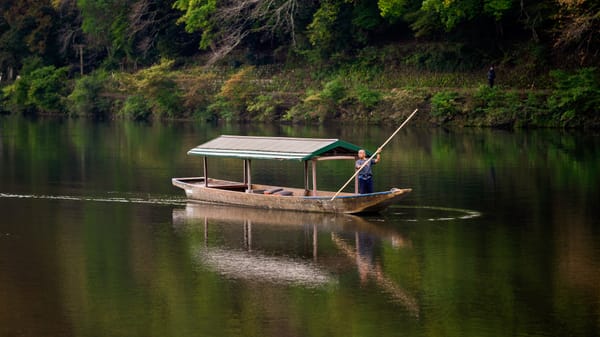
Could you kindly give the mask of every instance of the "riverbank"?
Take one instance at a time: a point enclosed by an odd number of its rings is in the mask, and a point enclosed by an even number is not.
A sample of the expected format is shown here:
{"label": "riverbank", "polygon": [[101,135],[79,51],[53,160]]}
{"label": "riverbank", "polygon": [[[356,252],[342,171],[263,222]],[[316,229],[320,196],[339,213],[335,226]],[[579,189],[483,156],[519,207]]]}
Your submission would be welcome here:
{"label": "riverbank", "polygon": [[33,71],[3,89],[3,98],[0,109],[7,113],[65,114],[71,116],[86,116],[119,119],[149,120],[156,119],[183,119],[207,121],[219,120],[253,122],[322,123],[334,121],[374,123],[396,123],[402,120],[415,108],[422,110],[415,122],[422,125],[518,128],[535,127],[600,128],[600,118],[596,109],[600,100],[600,74],[595,68],[586,68],[571,72],[549,72],[542,76],[529,76],[523,68],[497,66],[497,83],[492,89],[487,85],[486,69],[455,71],[434,71],[398,62],[364,62],[364,57],[358,61],[338,66],[299,64],[286,64],[259,66],[229,65],[214,66],[210,68],[168,60],[136,72],[109,72],[100,70],[76,79],[68,80],[63,70],[45,67]]}

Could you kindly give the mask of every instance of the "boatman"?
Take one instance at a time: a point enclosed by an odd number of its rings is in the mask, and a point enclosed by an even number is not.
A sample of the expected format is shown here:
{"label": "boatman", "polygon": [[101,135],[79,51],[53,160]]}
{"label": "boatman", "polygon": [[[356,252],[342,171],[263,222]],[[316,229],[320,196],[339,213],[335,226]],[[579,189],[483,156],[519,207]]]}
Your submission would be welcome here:
{"label": "boatman", "polygon": [[377,150],[376,158],[368,162],[365,166],[361,168],[366,161],[367,163],[366,153],[364,149],[358,150],[358,160],[356,160],[355,167],[357,170],[360,169],[358,176],[358,186],[359,194],[365,194],[374,192],[373,188],[372,165],[377,164],[380,160],[380,154]]}
{"label": "boatman", "polygon": [[496,77],[494,66],[493,64],[489,69],[487,74],[488,82],[490,88],[493,88],[494,84],[494,81]]}

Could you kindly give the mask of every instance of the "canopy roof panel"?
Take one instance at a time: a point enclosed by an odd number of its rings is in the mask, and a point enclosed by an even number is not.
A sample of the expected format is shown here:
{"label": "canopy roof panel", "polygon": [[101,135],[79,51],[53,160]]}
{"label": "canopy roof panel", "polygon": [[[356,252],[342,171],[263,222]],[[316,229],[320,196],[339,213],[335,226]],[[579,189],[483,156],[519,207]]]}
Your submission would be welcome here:
{"label": "canopy roof panel", "polygon": [[301,138],[283,137],[271,137],[239,136],[223,135],[187,151],[189,155],[194,155],[216,157],[224,157],[246,159],[268,159],[291,160],[308,160],[316,157],[339,156],[354,156],[360,148],[356,145],[336,139]]}

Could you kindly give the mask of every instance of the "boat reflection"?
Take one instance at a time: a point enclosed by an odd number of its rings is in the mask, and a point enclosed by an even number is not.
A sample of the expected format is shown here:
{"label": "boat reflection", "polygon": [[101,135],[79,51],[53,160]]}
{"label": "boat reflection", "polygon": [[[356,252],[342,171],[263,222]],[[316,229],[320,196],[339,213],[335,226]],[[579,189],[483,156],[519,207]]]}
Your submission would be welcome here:
{"label": "boat reflection", "polygon": [[259,224],[261,228],[277,230],[288,229],[296,229],[310,225],[316,226],[318,231],[333,232],[357,232],[368,233],[390,241],[396,247],[410,247],[412,243],[395,230],[378,224],[378,220],[341,213],[325,213],[301,212],[261,209],[198,203],[187,203],[185,209],[173,209],[173,225],[180,230],[185,230],[186,226],[196,227],[202,221],[214,220],[223,223],[236,223]]}
{"label": "boat reflection", "polygon": [[[380,244],[387,240],[395,249],[410,248],[412,243],[396,230],[372,219],[345,214],[296,212],[236,207],[208,204],[188,203],[185,208],[173,210],[173,225],[180,234],[197,238],[193,248],[198,263],[228,278],[256,282],[269,282],[275,284],[289,284],[307,287],[320,287],[338,283],[340,272],[355,268],[361,281],[371,280],[395,302],[402,304],[412,316],[419,317],[419,307],[416,299],[386,275],[380,262],[371,258],[375,245],[367,243],[376,241]],[[323,252],[319,252],[320,245]]]}

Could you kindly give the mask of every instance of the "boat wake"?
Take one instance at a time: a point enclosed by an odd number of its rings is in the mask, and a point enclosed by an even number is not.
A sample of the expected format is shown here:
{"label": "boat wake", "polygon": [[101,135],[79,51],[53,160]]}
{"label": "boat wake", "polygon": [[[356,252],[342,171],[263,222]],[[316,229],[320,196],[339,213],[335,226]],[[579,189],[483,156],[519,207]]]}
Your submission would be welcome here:
{"label": "boat wake", "polygon": [[432,206],[414,206],[392,205],[389,208],[391,214],[400,219],[399,220],[408,222],[429,221],[444,221],[463,220],[481,217],[483,213],[472,210],[455,208]]}
{"label": "boat wake", "polygon": [[37,199],[60,200],[76,201],[99,202],[131,203],[136,204],[174,205],[181,206],[186,204],[186,199],[182,198],[174,198],[171,196],[166,197],[162,196],[150,196],[152,195],[138,196],[134,195],[128,196],[80,196],[58,195],[45,195],[23,194],[0,193],[0,198],[25,199]]}
{"label": "boat wake", "polygon": [[[50,195],[0,193],[0,198],[15,199],[36,199],[99,202],[164,205],[183,206],[187,206],[187,200],[183,197],[180,198],[171,196],[157,195],[158,196],[148,195],[124,194],[122,193],[112,192],[104,196],[99,195],[93,196]],[[482,213],[473,210],[454,208],[431,206],[416,206],[390,205],[387,214],[400,221],[410,222],[429,221],[443,221],[462,220],[476,218],[482,216]]]}

